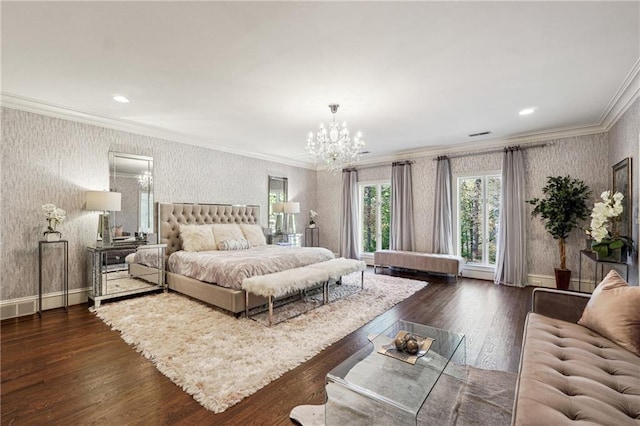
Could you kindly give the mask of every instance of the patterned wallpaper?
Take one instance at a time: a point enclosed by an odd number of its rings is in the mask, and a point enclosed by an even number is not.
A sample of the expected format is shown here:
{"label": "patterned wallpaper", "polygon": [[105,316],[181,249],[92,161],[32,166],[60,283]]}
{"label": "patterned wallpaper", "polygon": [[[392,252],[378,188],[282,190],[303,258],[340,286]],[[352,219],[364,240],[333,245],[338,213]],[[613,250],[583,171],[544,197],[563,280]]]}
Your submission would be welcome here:
{"label": "patterned wallpaper", "polygon": [[[2,245],[0,301],[37,294],[37,242],[45,229],[45,222],[39,212],[41,204],[51,202],[68,211],[67,220],[58,228],[70,242],[70,289],[85,288],[85,247],[93,242],[97,224],[97,213],[83,210],[85,191],[107,189],[109,179],[108,150],[153,156],[156,201],[208,202],[261,205],[262,222],[266,222],[267,176],[288,176],[290,200],[301,202],[301,213],[296,217],[298,230],[303,230],[307,222],[309,208],[319,212],[320,244],[338,253],[340,244],[341,174],[314,171],[145,136],[93,126],[2,107],[2,159],[0,163],[1,195],[0,241]],[[547,176],[568,174],[583,179],[596,195],[610,186],[611,165],[628,156],[633,157],[634,207],[638,211],[638,154],[640,134],[640,101],[636,101],[609,133],[548,141],[550,146],[525,151],[526,182],[527,198],[539,196]],[[431,157],[416,158],[412,167],[417,251],[431,251],[435,165]],[[538,218],[529,222],[529,274],[552,275],[558,257],[555,241],[550,238]],[[453,175],[501,168],[501,153],[451,159]],[[568,265],[577,274],[579,250],[585,245],[582,234],[575,231],[569,240]],[[391,166],[364,167],[359,170],[359,181],[390,179]],[[45,283],[45,293],[61,290],[61,281],[55,278],[60,271],[56,256],[47,256],[45,269],[54,279]],[[634,264],[630,282],[637,282],[637,265]],[[638,228],[635,224],[634,239],[638,242]]]}
{"label": "patterned wallpaper", "polygon": [[[93,243],[97,227],[98,213],[83,210],[85,190],[109,189],[108,150],[150,156],[154,157],[154,172],[155,194],[157,201],[245,204],[261,205],[261,222],[266,223],[267,188],[269,175],[281,176],[289,178],[289,199],[301,202],[301,214],[296,216],[298,229],[304,229],[310,207],[316,209],[316,175],[315,171],[135,134],[98,127],[2,107],[1,218],[3,235],[2,246],[0,301],[37,294],[38,264],[37,252],[38,242],[47,224],[39,212],[41,204],[50,202],[68,211],[67,219],[58,228],[69,241],[70,290],[87,286],[85,276],[86,246]],[[46,256],[46,271],[53,279],[59,275],[57,256]],[[44,293],[61,291],[61,283],[59,278],[45,281]]]}
{"label": "patterned wallpaper", "polygon": [[[608,158],[610,167],[627,157],[631,157],[632,171],[632,185],[633,207],[632,211],[633,233],[632,237],[638,248],[639,238],[639,230],[637,222],[639,211],[640,157],[640,99],[639,97],[618,121],[609,132],[609,147]],[[640,280],[638,273],[638,251],[632,258],[632,262],[629,273],[630,277],[629,282],[638,284]]]}
{"label": "patterned wallpaper", "polygon": [[[586,136],[547,141],[549,146],[529,149],[524,152],[525,163],[527,199],[539,196],[548,176],[568,174],[581,179],[598,194],[609,185],[609,168],[606,161],[608,146],[607,137],[605,133]],[[414,206],[414,223],[416,231],[416,250],[430,252],[432,247],[431,240],[433,221],[433,208],[436,162],[430,157],[415,159],[412,167]],[[341,177],[324,172],[318,172],[318,192],[321,199],[332,201],[319,205],[322,216],[320,224],[325,245],[336,253],[339,249],[339,232],[340,210],[331,206],[340,204]],[[532,219],[529,224],[528,233],[529,273],[552,276],[559,257],[556,242],[548,235],[540,219]],[[451,159],[452,175],[456,175],[501,169],[502,153],[491,153]],[[581,231],[575,231],[569,239],[568,264],[577,276],[579,251],[585,244]],[[359,181],[390,179],[391,166],[369,167],[364,167],[359,170]]]}

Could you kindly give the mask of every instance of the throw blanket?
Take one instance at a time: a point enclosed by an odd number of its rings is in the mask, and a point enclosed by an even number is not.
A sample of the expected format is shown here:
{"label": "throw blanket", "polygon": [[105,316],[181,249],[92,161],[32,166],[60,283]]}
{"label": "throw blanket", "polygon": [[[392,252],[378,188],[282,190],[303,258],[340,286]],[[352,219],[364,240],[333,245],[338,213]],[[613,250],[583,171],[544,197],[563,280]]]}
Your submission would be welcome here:
{"label": "throw blanket", "polygon": [[190,252],[180,251],[171,254],[168,260],[168,271],[203,281],[234,289],[241,289],[243,279],[253,276],[269,274],[329,260],[334,258],[333,253],[328,249],[316,247],[287,247],[271,245],[239,250]]}

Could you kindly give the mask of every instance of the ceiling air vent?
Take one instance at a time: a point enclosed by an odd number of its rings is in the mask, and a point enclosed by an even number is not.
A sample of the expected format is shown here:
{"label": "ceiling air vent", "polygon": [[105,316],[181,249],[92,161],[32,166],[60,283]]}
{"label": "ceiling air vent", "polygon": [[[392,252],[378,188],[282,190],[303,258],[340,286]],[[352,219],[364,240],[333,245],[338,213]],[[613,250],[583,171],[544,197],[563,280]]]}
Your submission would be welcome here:
{"label": "ceiling air vent", "polygon": [[474,134],[469,134],[469,137],[475,137],[487,135],[491,133],[490,131],[482,131],[484,132],[472,133]]}
{"label": "ceiling air vent", "polygon": [[369,151],[362,151],[361,154],[368,154],[371,152]]}

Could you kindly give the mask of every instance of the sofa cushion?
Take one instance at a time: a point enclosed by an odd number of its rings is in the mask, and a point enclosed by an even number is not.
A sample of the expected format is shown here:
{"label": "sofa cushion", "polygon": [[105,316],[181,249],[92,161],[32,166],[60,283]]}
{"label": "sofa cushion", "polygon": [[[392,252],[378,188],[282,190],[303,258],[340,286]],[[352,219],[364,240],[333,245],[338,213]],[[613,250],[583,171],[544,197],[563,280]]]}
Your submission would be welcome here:
{"label": "sofa cushion", "polygon": [[578,323],[608,338],[619,345],[640,357],[640,287],[631,287],[616,271],[612,270],[595,289]]}
{"label": "sofa cushion", "polygon": [[528,313],[513,415],[513,425],[549,425],[567,424],[574,420],[595,424],[635,424],[640,418],[640,358],[595,332],[579,325],[546,317],[535,313]]}

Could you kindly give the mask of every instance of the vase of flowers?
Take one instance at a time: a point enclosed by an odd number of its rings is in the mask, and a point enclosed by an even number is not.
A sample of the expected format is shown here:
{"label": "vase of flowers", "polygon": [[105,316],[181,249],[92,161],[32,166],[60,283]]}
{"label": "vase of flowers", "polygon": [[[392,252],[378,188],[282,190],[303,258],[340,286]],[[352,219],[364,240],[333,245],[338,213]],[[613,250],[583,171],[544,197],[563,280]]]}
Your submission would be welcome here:
{"label": "vase of flowers", "polygon": [[318,214],[316,211],[312,210],[310,210],[309,215],[309,223],[308,227],[311,228],[315,228],[316,226],[315,218],[316,219],[318,215]]}
{"label": "vase of flowers", "polygon": [[620,215],[623,211],[622,201],[624,197],[622,193],[616,192],[611,196],[610,191],[606,191],[601,194],[602,202],[595,202],[591,216],[592,220],[590,226],[585,232],[593,239],[591,247],[596,253],[598,260],[603,260],[626,263],[627,256],[633,249],[633,240],[628,236],[623,236],[614,231],[610,231],[610,225],[613,229],[617,228],[611,225],[620,220]]}
{"label": "vase of flowers", "polygon": [[56,230],[57,225],[61,223],[65,219],[66,215],[66,211],[62,209],[57,207],[54,204],[48,203],[41,206],[41,209],[45,218],[47,222],[47,229],[44,233],[45,241],[57,241],[61,238],[62,234]]}

